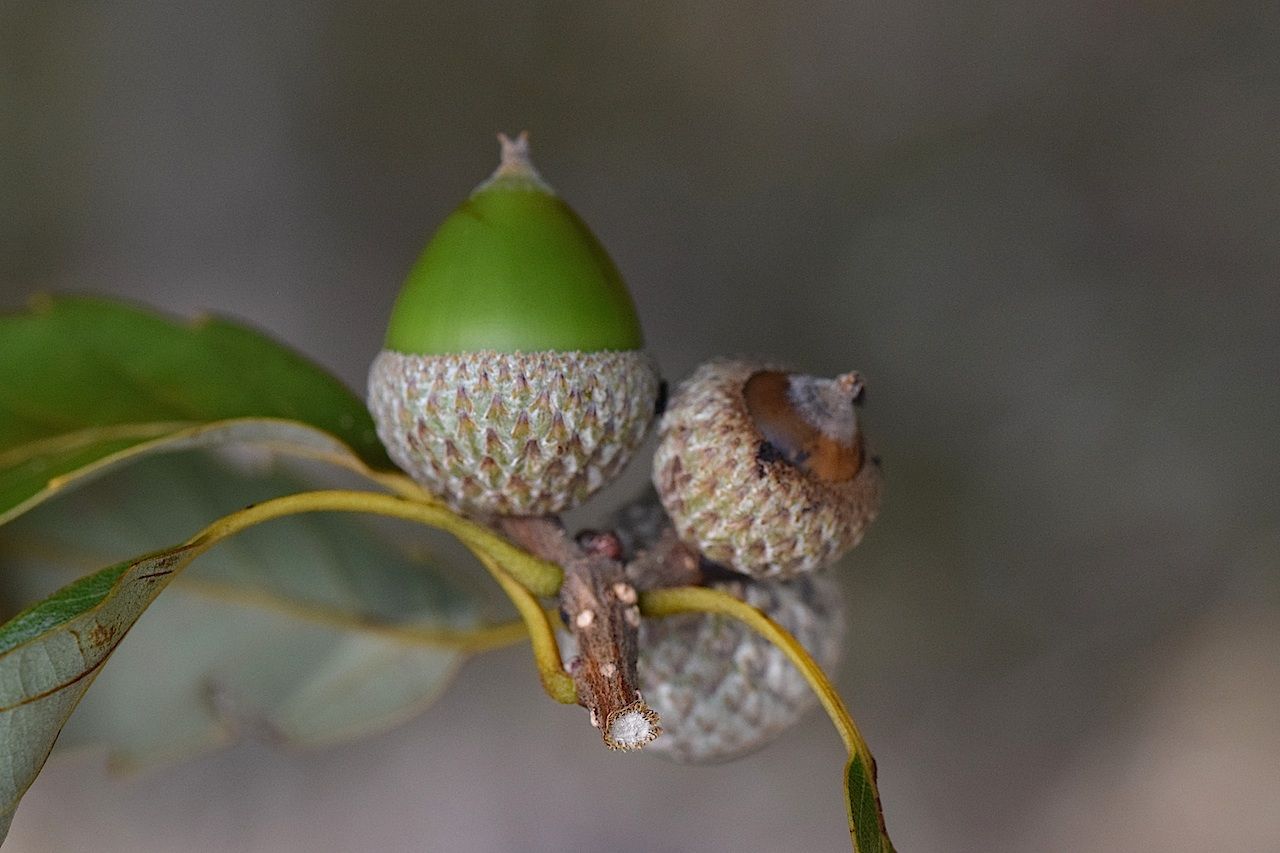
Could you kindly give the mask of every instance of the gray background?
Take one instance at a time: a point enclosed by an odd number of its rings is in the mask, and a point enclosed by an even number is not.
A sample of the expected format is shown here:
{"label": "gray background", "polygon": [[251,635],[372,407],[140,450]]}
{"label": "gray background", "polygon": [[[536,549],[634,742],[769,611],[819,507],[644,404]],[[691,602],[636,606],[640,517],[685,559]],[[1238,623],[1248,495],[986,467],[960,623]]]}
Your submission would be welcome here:
{"label": "gray background", "polygon": [[[1280,519],[1277,502],[1280,335],[1280,7],[1273,3],[580,3],[0,2],[0,305],[16,308],[33,290],[108,292],[184,314],[214,308],[269,329],[361,388],[399,282],[430,230],[494,165],[494,131],[531,129],[540,168],[597,231],[630,281],[653,351],[672,380],[717,353],[762,352],[826,374],[855,367],[869,376],[868,430],[889,476],[883,519],[842,566],[853,614],[840,686],[877,754],[889,824],[901,851],[1274,850],[1280,842]],[[396,731],[321,753],[281,752],[253,743],[134,779],[110,777],[93,755],[54,760],[23,802],[6,849],[17,851],[682,850],[791,851],[844,850],[837,736],[818,714],[756,756],[724,767],[681,768],[651,757],[607,755],[580,715],[542,698],[522,648],[474,660],[438,706]],[[615,504],[645,476],[642,463],[599,506]]]}

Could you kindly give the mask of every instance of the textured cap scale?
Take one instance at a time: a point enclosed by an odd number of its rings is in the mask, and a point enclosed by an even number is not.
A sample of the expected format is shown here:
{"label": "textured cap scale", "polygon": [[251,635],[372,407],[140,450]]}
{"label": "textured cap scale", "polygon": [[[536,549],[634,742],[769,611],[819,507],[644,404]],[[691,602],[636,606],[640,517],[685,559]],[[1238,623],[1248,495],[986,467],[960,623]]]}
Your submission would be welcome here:
{"label": "textured cap scale", "polygon": [[428,357],[384,351],[375,361],[371,372],[369,402],[382,440],[393,460],[425,487],[460,509],[506,515],[545,515],[576,505],[619,474],[643,439],[652,415],[658,380],[646,355],[640,351],[509,354],[490,352]]}

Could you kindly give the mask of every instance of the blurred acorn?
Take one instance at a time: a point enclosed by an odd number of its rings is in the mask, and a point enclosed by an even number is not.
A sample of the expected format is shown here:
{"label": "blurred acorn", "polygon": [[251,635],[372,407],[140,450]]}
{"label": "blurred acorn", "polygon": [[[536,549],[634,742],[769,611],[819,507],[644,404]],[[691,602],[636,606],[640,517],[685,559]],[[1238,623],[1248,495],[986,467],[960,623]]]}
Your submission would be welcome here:
{"label": "blurred acorn", "polygon": [[855,408],[863,396],[864,384],[855,372],[832,379],[816,378],[745,360],[718,360],[702,365],[676,390],[659,425],[660,442],[653,463],[653,483],[681,538],[710,560],[755,577],[791,577],[829,564],[856,545],[879,510],[882,482],[878,462],[868,456]]}
{"label": "blurred acorn", "polygon": [[631,298],[615,265],[581,219],[549,188],[530,163],[525,135],[513,141],[503,137],[502,164],[438,229],[410,273],[391,315],[385,345],[369,372],[369,403],[380,437],[393,460],[423,486],[457,508],[478,514],[539,515],[557,513],[580,503],[620,473],[647,432],[658,391],[658,378],[651,359],[642,351],[642,333]]}
{"label": "blurred acorn", "polygon": [[664,531],[673,526],[654,489],[646,488],[642,493],[619,508],[609,519],[607,525],[608,529],[616,535],[620,543],[623,559],[631,560],[641,551],[651,547],[657,542]]}
{"label": "blurred acorn", "polygon": [[[640,686],[651,707],[663,720],[664,732],[646,750],[684,763],[704,763],[728,760],[758,749],[796,722],[818,702],[812,688],[781,650],[740,622],[717,614],[687,614],[643,621],[640,631],[638,670]],[[828,575],[806,575],[789,581],[741,579],[710,584],[757,607],[792,633],[824,669],[830,671],[840,660],[844,631],[843,597],[838,583]]]}

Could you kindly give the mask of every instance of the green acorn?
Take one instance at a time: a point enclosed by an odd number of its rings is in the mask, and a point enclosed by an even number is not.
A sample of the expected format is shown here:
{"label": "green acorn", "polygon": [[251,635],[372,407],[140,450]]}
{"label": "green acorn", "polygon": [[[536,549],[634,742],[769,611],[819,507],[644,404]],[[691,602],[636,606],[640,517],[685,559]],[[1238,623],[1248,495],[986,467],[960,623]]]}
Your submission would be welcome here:
{"label": "green acorn", "polygon": [[529,160],[525,134],[513,141],[502,135],[502,164],[440,227],[412,269],[393,310],[383,350],[373,363],[369,379],[369,403],[380,437],[393,460],[423,486],[460,510],[477,514],[542,515],[557,513],[580,503],[619,474],[643,439],[653,415],[659,382],[653,363],[642,350],[643,338],[634,306],[619,272],[590,230],[539,176]]}

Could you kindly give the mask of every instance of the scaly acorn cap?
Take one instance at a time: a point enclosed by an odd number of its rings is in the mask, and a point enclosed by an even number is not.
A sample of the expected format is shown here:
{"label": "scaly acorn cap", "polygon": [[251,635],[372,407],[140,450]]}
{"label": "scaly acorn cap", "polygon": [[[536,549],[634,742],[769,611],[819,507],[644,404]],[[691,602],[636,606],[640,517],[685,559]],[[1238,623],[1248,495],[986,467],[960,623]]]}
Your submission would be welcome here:
{"label": "scaly acorn cap", "polygon": [[[818,701],[809,684],[780,649],[743,624],[727,617],[709,614],[688,614],[640,622],[638,676],[641,690],[663,722],[664,732],[647,750],[687,764],[729,760],[761,747],[800,719]],[[828,574],[807,574],[791,580],[749,580],[740,576],[709,584],[755,606],[794,635],[824,669],[831,671],[842,653],[845,624],[842,589]],[[631,557],[658,544],[672,526],[655,492],[648,490],[615,512],[608,524]]]}
{"label": "scaly acorn cap", "polygon": [[[664,733],[645,750],[683,763],[708,763],[730,760],[760,748],[801,719],[818,702],[810,686],[783,651],[740,622],[717,614],[687,614],[642,622],[639,640],[638,677],[644,696],[663,721]],[[842,590],[831,576],[819,574],[788,580],[753,580],[721,581],[710,585],[756,606],[795,637],[828,672],[838,663],[843,646],[844,616]]]}
{"label": "scaly acorn cap", "polygon": [[828,565],[857,544],[878,511],[882,486],[878,461],[867,454],[854,407],[862,397],[863,385],[856,373],[830,380],[813,378],[768,365],[739,360],[719,360],[702,365],[677,389],[659,425],[660,441],[653,463],[653,484],[681,539],[712,561],[754,577],[790,577]]}
{"label": "scaly acorn cap", "polygon": [[577,505],[619,473],[643,438],[652,417],[658,386],[656,370],[642,350],[643,339],[633,303],[616,267],[582,220],[544,182],[530,163],[526,135],[513,141],[501,135],[502,160],[497,170],[441,225],[411,271],[391,315],[384,348],[370,369],[368,404],[391,458],[418,482],[459,509],[476,514],[546,515]]}

